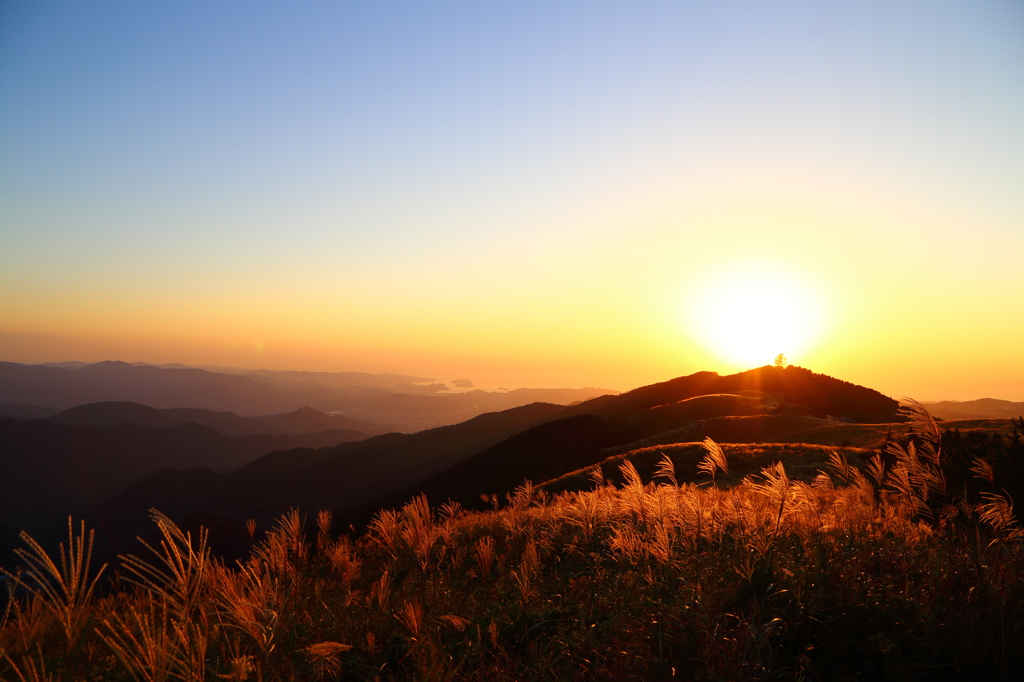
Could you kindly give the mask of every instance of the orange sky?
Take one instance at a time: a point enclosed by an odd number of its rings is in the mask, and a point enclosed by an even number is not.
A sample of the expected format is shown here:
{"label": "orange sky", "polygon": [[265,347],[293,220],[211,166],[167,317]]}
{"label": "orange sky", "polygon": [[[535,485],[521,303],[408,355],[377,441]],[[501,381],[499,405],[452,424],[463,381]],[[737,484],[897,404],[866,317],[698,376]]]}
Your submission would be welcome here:
{"label": "orange sky", "polygon": [[445,381],[467,377],[480,386],[597,386],[623,390],[701,370],[729,372],[771,362],[780,351],[796,364],[901,397],[924,399],[1024,398],[1024,165],[1024,6],[1013,2],[955,3],[935,7],[790,3],[735,12],[719,4],[621,6],[451,7],[261,9],[242,21],[219,5],[123,11],[103,2],[53,11],[24,2],[0,6],[0,157],[0,360],[24,362],[124,360],[260,368],[409,373]]}

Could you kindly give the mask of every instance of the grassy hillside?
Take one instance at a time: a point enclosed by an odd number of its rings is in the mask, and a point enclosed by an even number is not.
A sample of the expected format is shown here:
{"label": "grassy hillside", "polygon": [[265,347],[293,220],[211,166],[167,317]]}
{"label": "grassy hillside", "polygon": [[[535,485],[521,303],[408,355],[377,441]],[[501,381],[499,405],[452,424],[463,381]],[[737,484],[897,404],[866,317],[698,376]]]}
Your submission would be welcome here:
{"label": "grassy hillside", "polygon": [[[826,469],[834,453],[838,453],[857,468],[862,469],[877,451],[872,449],[849,447],[836,447],[798,443],[724,444],[720,445],[730,465],[729,472],[719,472],[715,480],[718,486],[729,487],[740,484],[747,476],[755,474],[775,462],[784,462],[790,479],[811,483],[820,471]],[[707,454],[704,444],[691,442],[643,448],[608,457],[596,465],[604,482],[611,485],[621,485],[624,481],[621,468],[628,462],[646,483],[652,481],[658,468],[666,459],[671,462],[678,482],[687,483],[707,482],[708,477],[698,469]],[[568,491],[583,491],[593,487],[595,480],[595,466],[590,466],[561,476],[537,486],[538,490],[554,493]]]}
{"label": "grassy hillside", "polygon": [[[154,515],[161,539],[149,553],[106,570],[94,590],[87,559],[87,537],[74,527],[66,543],[71,561],[50,563],[28,537],[23,558],[31,573],[12,573],[19,592],[0,625],[0,675],[3,679],[180,680],[510,680],[537,679],[624,680],[680,679],[1015,680],[1024,658],[1024,532],[1001,491],[1006,473],[1003,455],[1017,457],[1024,423],[1001,446],[1005,451],[972,458],[972,484],[949,498],[959,483],[939,475],[952,471],[937,425],[918,415],[907,444],[891,444],[885,457],[792,445],[718,447],[682,445],[659,462],[649,450],[604,465],[587,486],[555,492],[525,484],[484,512],[466,512],[453,503],[432,509],[424,497],[379,514],[363,537],[338,536],[326,511],[311,519],[290,511],[265,532],[257,526],[250,558],[229,567],[211,558],[202,533],[186,535],[164,516]],[[737,481],[739,475],[764,463],[768,466]]]}
{"label": "grassy hillside", "polygon": [[[788,443],[796,447],[777,450],[780,455],[795,456],[797,452],[816,453],[820,464],[827,457],[828,447],[839,447],[851,453],[855,450],[881,451],[890,439],[906,439],[908,424],[857,424],[787,411],[743,416],[731,415],[730,411],[760,412],[770,408],[763,393],[751,392],[744,396],[718,394],[688,399],[673,404],[647,409],[624,418],[582,414],[563,418],[535,426],[464,461],[394,495],[374,500],[364,507],[343,508],[349,520],[360,522],[381,507],[401,505],[421,493],[432,499],[453,499],[470,508],[481,508],[480,493],[505,495],[526,479],[541,484],[615,456],[640,451],[671,453],[693,447],[705,437],[724,444],[758,444],[772,452],[773,444]],[[942,423],[944,427],[988,437],[999,437],[1014,430],[1011,420],[974,420]],[[680,422],[688,425],[666,431],[658,430]]]}

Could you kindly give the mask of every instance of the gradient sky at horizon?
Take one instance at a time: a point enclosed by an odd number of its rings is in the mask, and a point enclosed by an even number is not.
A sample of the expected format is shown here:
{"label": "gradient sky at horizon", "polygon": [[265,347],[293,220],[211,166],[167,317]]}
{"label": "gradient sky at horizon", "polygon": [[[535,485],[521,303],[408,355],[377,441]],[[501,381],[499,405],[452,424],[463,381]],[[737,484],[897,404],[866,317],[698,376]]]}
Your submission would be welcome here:
{"label": "gradient sky at horizon", "polygon": [[794,363],[894,395],[923,399],[1024,398],[1024,2],[449,2],[23,2],[0,2],[0,361],[122,360],[293,369],[408,373],[447,381],[464,376],[483,386],[595,386],[624,389],[706,369],[727,373],[746,368],[710,347],[693,316],[709,283],[735,277],[770,309],[779,304],[742,273],[777,271],[812,293],[820,305],[818,342],[788,357]]}

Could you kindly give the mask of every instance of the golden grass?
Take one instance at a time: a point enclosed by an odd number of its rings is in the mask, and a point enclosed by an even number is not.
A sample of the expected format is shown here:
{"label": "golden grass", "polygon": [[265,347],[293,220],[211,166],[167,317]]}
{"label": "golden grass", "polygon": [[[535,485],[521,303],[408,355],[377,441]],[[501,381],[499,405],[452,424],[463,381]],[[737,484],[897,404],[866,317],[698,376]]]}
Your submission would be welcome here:
{"label": "golden grass", "polygon": [[584,489],[562,490],[525,483],[489,512],[467,512],[453,502],[434,510],[422,496],[399,509],[382,511],[361,538],[331,535],[331,514],[318,513],[311,543],[298,510],[286,513],[244,561],[230,567],[212,558],[203,533],[193,537],[156,512],[153,518],[162,536],[147,558],[123,557],[115,592],[96,598],[96,575],[88,572],[88,534],[71,534],[56,563],[29,537],[22,557],[33,573],[16,573],[22,590],[0,628],[0,679],[20,680],[595,679],[878,679],[929,676],[936,679],[1011,679],[1024,653],[1024,534],[990,467],[981,459],[971,469],[991,489],[972,500],[946,500],[941,437],[924,411],[909,402],[911,440],[874,459],[860,449],[813,449],[809,459],[821,467],[796,477],[778,460],[749,473],[752,463],[787,450],[702,444],[618,459],[576,476],[589,482]]}

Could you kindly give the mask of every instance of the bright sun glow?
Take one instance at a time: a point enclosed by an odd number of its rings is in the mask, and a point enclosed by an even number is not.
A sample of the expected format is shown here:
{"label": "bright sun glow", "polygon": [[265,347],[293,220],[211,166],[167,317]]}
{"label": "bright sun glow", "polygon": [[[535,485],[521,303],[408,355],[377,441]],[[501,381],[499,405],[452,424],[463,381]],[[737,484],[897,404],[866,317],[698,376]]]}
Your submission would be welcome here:
{"label": "bright sun glow", "polygon": [[796,361],[818,341],[823,327],[823,309],[819,294],[812,285],[793,272],[763,267],[737,266],[712,272],[698,281],[690,293],[690,330],[698,340],[721,359],[744,369],[772,363],[777,354],[785,354],[790,361]]}

